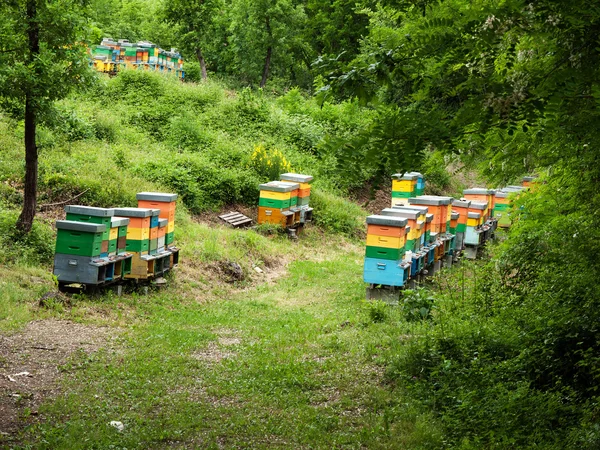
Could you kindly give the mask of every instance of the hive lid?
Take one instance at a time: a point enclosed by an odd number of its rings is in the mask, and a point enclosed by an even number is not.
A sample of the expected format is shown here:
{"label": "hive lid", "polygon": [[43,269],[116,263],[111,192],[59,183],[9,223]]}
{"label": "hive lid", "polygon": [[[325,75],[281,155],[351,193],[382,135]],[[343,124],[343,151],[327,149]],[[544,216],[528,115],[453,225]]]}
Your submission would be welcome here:
{"label": "hive lid", "polygon": [[115,214],[122,216],[129,217],[142,218],[149,217],[153,216],[153,210],[145,208],[115,208]]}
{"label": "hive lid", "polygon": [[414,171],[407,173],[410,175],[414,175],[418,177],[416,178],[424,178],[424,176],[419,172]]}
{"label": "hive lid", "polygon": [[290,173],[280,174],[280,179],[283,181],[289,181],[299,183],[310,183],[313,181],[314,177],[309,175]]}
{"label": "hive lid", "polygon": [[487,209],[488,205],[487,202],[480,202],[472,201],[470,207],[470,208],[484,211],[483,210]]}
{"label": "hive lid", "polygon": [[371,215],[366,218],[366,224],[389,226],[394,227],[406,227],[407,223],[408,222],[406,218],[397,217],[382,215]]}
{"label": "hive lid", "polygon": [[443,205],[448,205],[452,203],[453,198],[451,197],[437,196],[425,195],[423,196],[413,197],[408,199],[409,204],[438,206]]}
{"label": "hive lid", "polygon": [[56,228],[59,229],[87,232],[88,233],[100,233],[106,230],[106,224],[98,224],[66,220],[60,220],[56,222]]}
{"label": "hive lid", "polygon": [[271,182],[259,185],[260,190],[276,192],[290,192],[299,189],[300,185],[298,183],[294,183],[282,181],[271,181]]}
{"label": "hive lid", "polygon": [[408,172],[408,173],[401,174],[403,173],[397,173],[392,175],[392,178],[398,180],[415,180],[421,177],[422,179],[422,175],[420,176],[415,172]]}
{"label": "hive lid", "polygon": [[125,217],[119,217],[115,216],[111,218],[111,228],[119,227],[128,225],[130,221],[130,219]]}
{"label": "hive lid", "polygon": [[451,215],[451,219],[454,220],[458,219],[460,215],[458,212],[456,212],[452,211]]}
{"label": "hive lid", "polygon": [[177,201],[178,195],[179,194],[173,193],[147,192],[146,192],[141,192],[136,194],[136,200],[152,201],[169,203]]}
{"label": "hive lid", "polygon": [[536,176],[524,176],[522,180],[522,181],[529,182],[533,181],[538,177]]}
{"label": "hive lid", "polygon": [[403,217],[407,219],[413,220],[417,220],[420,214],[419,211],[407,209],[403,209],[396,207],[392,208],[386,208],[381,211],[380,215],[389,216]]}
{"label": "hive lid", "polygon": [[454,200],[452,204],[453,207],[457,207],[458,208],[462,207],[467,208],[470,206],[471,202],[471,200],[461,199],[459,200]]}
{"label": "hive lid", "polygon": [[428,214],[430,213],[426,214],[426,222],[428,223],[433,221],[434,215],[435,214]]}
{"label": "hive lid", "polygon": [[473,219],[479,219],[481,218],[481,214],[476,212],[468,212],[468,218]]}
{"label": "hive lid", "polygon": [[507,198],[509,194],[509,192],[508,192],[503,189],[501,190],[496,190],[495,196],[498,198]]}
{"label": "hive lid", "polygon": [[511,185],[504,187],[503,190],[509,192],[519,192],[527,189],[527,187],[514,185]]}
{"label": "hive lid", "polygon": [[109,208],[102,208],[86,206],[76,205],[68,205],[64,207],[66,213],[79,214],[100,217],[112,217],[115,213],[115,209]]}
{"label": "hive lid", "polygon": [[151,216],[154,217],[159,216],[160,214],[160,209],[150,209],[152,213]]}
{"label": "hive lid", "polygon": [[463,195],[488,195],[493,193],[493,191],[488,189],[482,188],[470,188],[472,189],[467,189],[463,190]]}
{"label": "hive lid", "polygon": [[422,215],[426,215],[428,212],[428,207],[424,205],[409,205],[403,206],[398,205],[391,207],[393,208],[402,209],[413,210],[418,212]]}
{"label": "hive lid", "polygon": [[166,218],[159,218],[158,225],[160,227],[166,227],[168,224],[168,219]]}

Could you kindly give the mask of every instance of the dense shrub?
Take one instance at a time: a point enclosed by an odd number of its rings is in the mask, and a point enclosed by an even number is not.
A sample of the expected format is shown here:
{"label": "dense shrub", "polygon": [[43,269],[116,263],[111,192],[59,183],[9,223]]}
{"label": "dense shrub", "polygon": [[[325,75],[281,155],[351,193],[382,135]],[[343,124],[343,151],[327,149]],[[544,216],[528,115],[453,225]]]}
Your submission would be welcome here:
{"label": "dense shrub", "polygon": [[30,233],[23,235],[17,232],[15,225],[18,217],[18,212],[3,210],[0,204],[0,244],[2,247],[2,252],[0,252],[0,264],[12,264],[17,263],[25,265],[46,265],[51,262],[54,254],[54,234],[50,225],[39,220],[36,220]]}
{"label": "dense shrub", "polygon": [[311,193],[310,204],[314,209],[313,215],[314,223],[329,232],[340,233],[356,237],[362,237],[364,234],[364,223],[361,219],[366,217],[366,212],[357,205],[349,201],[317,189],[312,189]]}

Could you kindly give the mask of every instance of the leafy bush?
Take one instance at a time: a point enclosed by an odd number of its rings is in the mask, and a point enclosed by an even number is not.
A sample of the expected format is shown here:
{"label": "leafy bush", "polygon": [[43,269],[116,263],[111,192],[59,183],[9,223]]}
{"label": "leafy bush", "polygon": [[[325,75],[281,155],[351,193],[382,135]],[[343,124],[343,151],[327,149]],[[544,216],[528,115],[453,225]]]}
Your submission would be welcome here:
{"label": "leafy bush", "polygon": [[314,208],[313,215],[314,223],[329,232],[345,234],[352,237],[360,237],[364,236],[364,218],[368,214],[357,205],[347,200],[313,188],[311,191],[310,206]]}
{"label": "leafy bush", "polygon": [[50,264],[54,254],[54,234],[51,227],[47,224],[39,220],[34,221],[33,227],[30,233],[23,235],[17,232],[15,225],[19,215],[17,211],[8,211],[0,209],[0,244],[3,250],[0,253],[0,264],[44,265]]}
{"label": "leafy bush", "polygon": [[140,164],[135,170],[139,174],[169,187],[181,195],[185,204],[195,213],[217,208],[223,205],[238,203],[253,205],[257,202],[260,182],[251,172],[219,167],[203,157],[194,158],[182,155],[167,163],[162,161],[152,161]]}
{"label": "leafy bush", "polygon": [[278,180],[281,174],[291,172],[291,166],[282,153],[276,149],[267,150],[263,145],[256,145],[250,159],[250,165],[259,176],[269,181]]}
{"label": "leafy bush", "polygon": [[210,147],[215,140],[207,131],[205,127],[201,127],[188,113],[183,115],[174,117],[169,121],[169,127],[167,133],[167,138],[174,148],[180,148],[192,151],[199,151]]}

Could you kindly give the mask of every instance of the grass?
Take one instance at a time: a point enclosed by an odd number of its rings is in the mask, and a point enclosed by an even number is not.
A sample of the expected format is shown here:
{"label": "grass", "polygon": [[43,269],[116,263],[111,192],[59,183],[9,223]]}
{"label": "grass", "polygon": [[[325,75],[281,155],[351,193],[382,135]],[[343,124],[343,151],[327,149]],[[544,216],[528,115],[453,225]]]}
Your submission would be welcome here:
{"label": "grass", "polygon": [[[249,231],[223,231],[182,223],[195,231],[185,235],[190,247],[198,237],[213,239],[218,245],[199,243],[189,251],[232,259],[262,247],[262,257],[274,257],[292,247],[287,274],[270,283],[203,289],[178,273],[167,291],[153,292],[146,297],[133,294],[118,298],[109,294],[99,299],[78,298],[73,309],[63,311],[63,316],[85,321],[98,321],[97,316],[81,314],[101,305],[114,311],[103,319],[107,325],[128,325],[122,335],[121,349],[88,355],[76,354],[61,370],[67,375],[62,395],[39,408],[46,420],[25,430],[24,441],[37,448],[155,448],[174,447],[329,448],[333,447],[416,448],[440,443],[433,424],[411,409],[384,381],[382,356],[406,325],[398,311],[390,308],[383,321],[374,321],[364,299],[364,285],[361,280],[362,247],[341,239],[332,239],[315,232],[296,243],[279,236],[268,238]],[[114,419],[126,424],[121,434],[108,425]],[[174,295],[183,284],[188,284],[182,295]],[[125,320],[115,311],[127,311]]]}

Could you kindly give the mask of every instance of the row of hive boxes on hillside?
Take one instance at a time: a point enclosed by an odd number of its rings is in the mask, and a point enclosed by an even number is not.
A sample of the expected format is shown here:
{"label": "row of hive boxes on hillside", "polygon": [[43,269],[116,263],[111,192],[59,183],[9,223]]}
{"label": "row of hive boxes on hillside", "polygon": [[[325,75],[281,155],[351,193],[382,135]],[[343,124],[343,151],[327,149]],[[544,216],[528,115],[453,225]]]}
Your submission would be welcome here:
{"label": "row of hive boxes on hillside", "polygon": [[258,213],[258,224],[272,224],[279,225],[285,228],[293,227],[299,224],[303,224],[311,221],[313,209],[309,206],[311,187],[313,177],[309,175],[295,174],[288,173],[280,175],[281,181],[274,181],[259,185],[260,191]]}
{"label": "row of hive boxes on hillside", "polygon": [[425,186],[425,181],[423,175],[417,172],[412,172],[404,174],[396,174],[392,175],[392,206],[396,205],[395,201],[397,200],[401,202],[409,198],[423,195]]}
{"label": "row of hive boxes on hillside", "polygon": [[[441,210],[436,207],[441,205],[436,204],[432,209],[435,213],[429,213],[430,206],[411,204],[407,206],[396,206],[382,210],[379,215],[367,217],[367,246],[365,255],[364,280],[371,284],[382,284],[390,286],[404,286],[408,279],[415,278],[446,255],[453,255],[456,250],[454,235],[437,231],[439,227],[433,225],[441,223]],[[448,203],[447,199],[440,198],[441,204]],[[396,240],[397,235],[404,236],[404,239]],[[446,209],[443,213],[445,227]],[[454,217],[457,222],[459,217]]]}
{"label": "row of hive boxes on hillside", "polygon": [[121,276],[125,278],[146,278],[162,273],[178,263],[178,249],[173,246],[175,209],[176,194],[150,193],[138,193],[138,208],[99,208],[75,205],[66,206],[66,220],[57,222],[57,238],[54,270],[60,282],[76,282],[94,284],[114,280],[103,268],[124,259]]}
{"label": "row of hive boxes on hillside", "polygon": [[183,60],[180,54],[173,49],[169,52],[162,49],[150,42],[145,42],[131,43],[126,40],[120,40],[116,42],[111,39],[105,38],[100,45],[93,47],[92,52],[92,63],[95,70],[108,73],[114,73],[123,68],[136,68],[142,70],[149,70],[174,73],[180,78],[184,78],[183,64]]}

